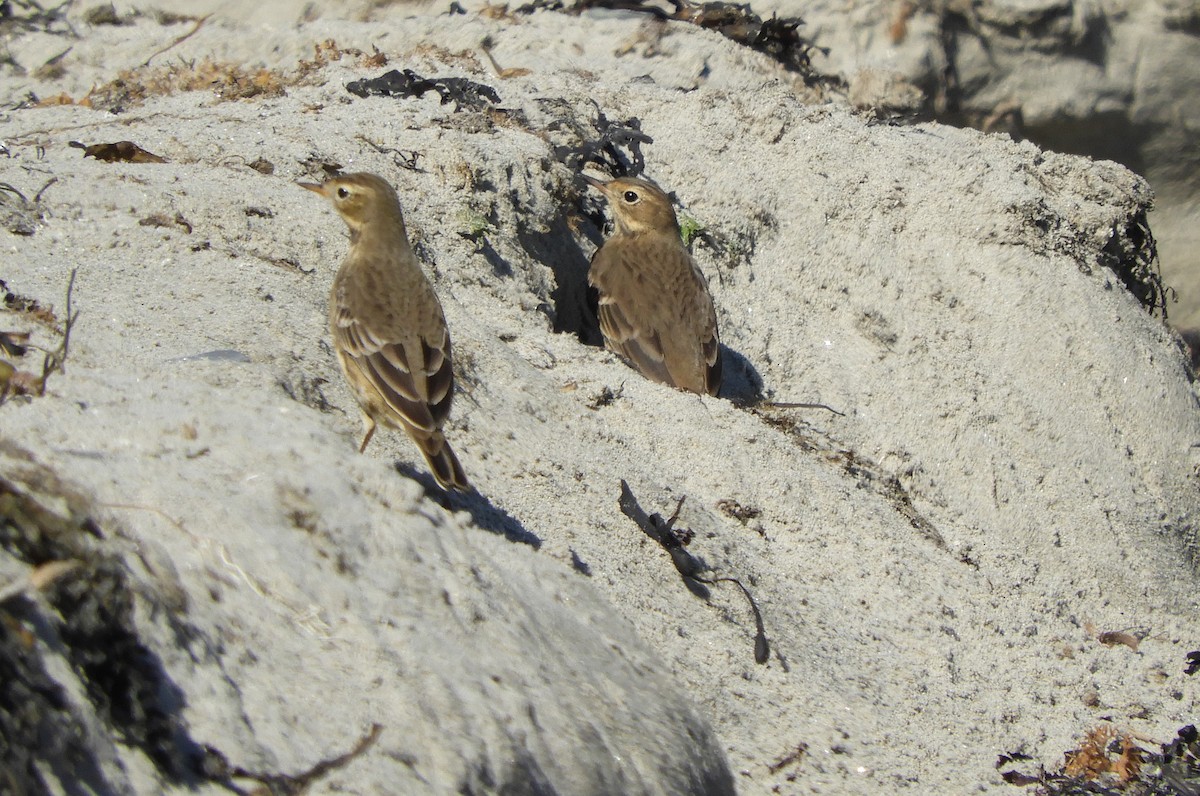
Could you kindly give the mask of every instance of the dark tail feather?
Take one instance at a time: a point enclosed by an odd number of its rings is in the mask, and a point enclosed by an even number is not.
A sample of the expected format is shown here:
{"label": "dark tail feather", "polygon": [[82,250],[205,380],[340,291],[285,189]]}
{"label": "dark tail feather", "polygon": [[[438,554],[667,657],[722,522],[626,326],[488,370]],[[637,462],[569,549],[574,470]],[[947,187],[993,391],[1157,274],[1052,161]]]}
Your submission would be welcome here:
{"label": "dark tail feather", "polygon": [[706,390],[710,396],[717,396],[722,382],[723,369],[722,352],[718,347],[716,357],[712,365],[707,368],[706,375]]}
{"label": "dark tail feather", "polygon": [[431,471],[441,487],[447,490],[467,491],[471,488],[460,463],[449,444],[441,435],[437,435],[428,440],[421,446]]}

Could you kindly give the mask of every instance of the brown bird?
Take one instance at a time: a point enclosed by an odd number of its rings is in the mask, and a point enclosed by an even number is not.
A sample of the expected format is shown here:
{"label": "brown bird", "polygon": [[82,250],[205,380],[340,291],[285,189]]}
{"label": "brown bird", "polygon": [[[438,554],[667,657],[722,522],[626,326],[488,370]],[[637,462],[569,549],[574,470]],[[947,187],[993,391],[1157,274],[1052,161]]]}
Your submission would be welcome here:
{"label": "brown bird", "polygon": [[364,429],[360,452],[365,450],[378,423],[405,430],[421,450],[441,487],[464,490],[470,487],[460,464],[441,431],[449,414],[454,391],[450,340],[441,304],[409,245],[398,196],[387,181],[370,173],[354,173],[332,178],[323,184],[299,183],[303,187],[329,199],[350,229],[350,251],[333,280],[329,301],[330,327],[341,368],[360,405]]}
{"label": "brown bird", "polygon": [[583,174],[585,180],[605,196],[615,219],[616,231],[593,256],[587,281],[599,291],[599,321],[607,346],[627,360],[646,377],[693,393],[716,395],[721,385],[722,363],[714,305],[705,279],[682,242],[679,227],[670,199],[658,187],[642,179],[624,177],[604,182]]}

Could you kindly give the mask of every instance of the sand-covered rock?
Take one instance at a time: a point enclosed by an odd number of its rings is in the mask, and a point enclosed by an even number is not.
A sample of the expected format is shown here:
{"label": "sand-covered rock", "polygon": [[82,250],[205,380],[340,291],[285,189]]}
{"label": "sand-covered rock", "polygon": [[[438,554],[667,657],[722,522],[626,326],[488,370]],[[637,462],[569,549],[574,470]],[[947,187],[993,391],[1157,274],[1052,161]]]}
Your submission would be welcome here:
{"label": "sand-covered rock", "polygon": [[[1086,732],[1106,723],[1164,742],[1195,717],[1196,687],[1183,665],[1196,646],[1199,412],[1179,339],[1145,309],[1147,183],[1123,168],[949,127],[880,125],[835,105],[817,105],[796,75],[708,30],[613,12],[515,14],[389,6],[365,21],[215,16],[149,64],[195,23],[80,26],[59,77],[12,77],[0,99],[92,95],[92,105],[24,106],[5,112],[0,175],[40,213],[32,234],[5,232],[4,282],[14,298],[2,324],[51,349],[61,341],[68,273],[77,270],[67,371],[50,375],[45,396],[10,397],[0,410],[7,473],[42,467],[80,494],[101,538],[86,542],[133,594],[132,627],[164,677],[178,777],[96,709],[93,753],[114,788],[143,794],[181,786],[193,745],[211,745],[245,770],[294,773],[348,750],[376,723],[382,728],[371,747],[320,782],[358,792],[554,792],[928,793],[1011,792],[994,767],[998,755],[1019,752],[1053,770]],[[378,172],[397,185],[416,250],[439,292],[453,336],[460,390],[447,432],[479,494],[438,503],[409,440],[384,433],[359,457],[357,413],[325,332],[325,294],[347,247],[344,227],[325,203],[295,186],[337,167]],[[699,233],[692,248],[712,287],[728,361],[722,396],[705,399],[650,383],[600,347],[584,286],[588,258],[603,237],[603,208],[577,175],[588,156],[633,164],[639,156]],[[742,591],[720,582],[702,599],[684,585],[669,558],[617,505],[623,478],[646,512],[679,513],[694,555],[752,592],[772,648],[765,665],[754,661],[755,622]],[[64,573],[37,603],[11,597],[31,655],[60,659],[54,589],[89,581]],[[355,96],[345,86],[395,69],[474,82],[498,96],[434,88],[420,97]],[[131,140],[166,163],[104,162],[70,146]],[[8,43],[18,63],[36,64],[52,34],[22,33]],[[19,579],[36,561],[9,546],[0,574]],[[767,402],[820,402],[838,411],[771,407]],[[73,704],[87,702],[88,677],[78,676]],[[14,363],[40,373],[36,351]]]}
{"label": "sand-covered rock", "polygon": [[1200,67],[1200,18],[1195,3],[1177,0],[1096,3],[1055,0],[994,0],[918,3],[907,0],[866,0],[862,2],[765,0],[752,4],[759,14],[803,17],[802,34],[814,43],[814,69],[844,81],[850,102],[885,113],[915,114],[990,131],[1009,131],[1049,149],[1117,161],[1147,177],[1157,196],[1151,217],[1166,279],[1179,293],[1171,308],[1172,323],[1189,330],[1200,326],[1200,271],[1197,192],[1200,186],[1195,130],[1200,120],[1200,89],[1194,77]]}

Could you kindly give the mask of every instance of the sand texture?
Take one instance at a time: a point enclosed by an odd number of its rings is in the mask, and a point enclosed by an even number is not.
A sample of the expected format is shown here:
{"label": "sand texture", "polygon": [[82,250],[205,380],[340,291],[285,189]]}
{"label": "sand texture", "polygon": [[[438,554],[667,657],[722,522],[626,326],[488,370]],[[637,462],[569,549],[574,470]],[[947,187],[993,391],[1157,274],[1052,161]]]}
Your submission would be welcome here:
{"label": "sand texture", "polygon": [[[0,703],[42,707],[7,719],[23,762],[10,773],[34,793],[224,793],[219,770],[295,775],[347,752],[379,724],[370,748],[313,780],[311,793],[1018,793],[995,769],[998,755],[1020,752],[1052,770],[1089,730],[1106,723],[1163,743],[1196,717],[1197,680],[1184,674],[1184,656],[1199,645],[1200,411],[1181,341],[1123,283],[1137,264],[1150,187],[1127,169],[943,125],[884,125],[814,95],[794,74],[708,30],[619,12],[505,14],[403,5],[304,16],[302,5],[263,3],[236,13],[224,4],[186,40],[142,63],[194,27],[141,16],[124,25],[89,25],[73,10],[71,32],[16,31],[6,45],[17,64],[0,87],[0,178],[29,201],[5,191],[6,226],[0,277],[11,295],[0,326],[48,349],[60,344],[69,274],[75,270],[69,357],[41,396],[11,396],[0,408],[0,497],[8,501],[0,544],[0,590],[52,560],[81,562],[50,584],[0,601],[0,654],[29,692],[0,689]],[[341,377],[326,326],[327,289],[349,241],[329,204],[296,186],[334,167],[380,173],[397,187],[415,249],[445,306],[460,387],[446,432],[478,492],[440,505],[414,445],[384,430],[360,456],[358,410]],[[604,206],[578,172],[607,130],[616,155],[631,161],[634,119],[646,170],[705,231],[692,245],[716,302],[728,376],[720,397],[702,398],[648,382],[601,346],[585,290],[588,259],[604,237]],[[679,514],[693,555],[754,594],[771,648],[765,665],[754,661],[754,620],[743,592],[726,582],[693,594],[663,551],[617,506],[622,478],[647,513]],[[356,97],[345,86],[395,69],[489,86],[499,98]],[[106,162],[72,147],[127,140],[166,162]],[[756,404],[756,400],[824,403],[840,413]],[[42,355],[33,349],[12,364],[40,375]],[[32,71],[69,45],[60,74]],[[31,93],[92,104],[19,103]]]}

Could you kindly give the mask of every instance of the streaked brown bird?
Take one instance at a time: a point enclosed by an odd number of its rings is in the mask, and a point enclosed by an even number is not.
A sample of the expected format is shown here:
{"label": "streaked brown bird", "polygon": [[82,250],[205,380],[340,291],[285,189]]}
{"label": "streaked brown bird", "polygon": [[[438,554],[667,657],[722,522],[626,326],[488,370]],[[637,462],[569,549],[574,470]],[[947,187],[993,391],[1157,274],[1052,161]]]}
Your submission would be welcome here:
{"label": "streaked brown bird", "polygon": [[320,185],[300,182],[300,186],[328,198],[350,229],[350,249],[334,279],[329,300],[330,327],[341,368],[360,405],[364,429],[360,452],[365,450],[378,424],[406,431],[424,455],[433,474],[442,488],[464,490],[470,487],[461,466],[441,430],[450,412],[454,389],[450,339],[441,304],[410,248],[398,195],[387,181],[371,173],[354,173],[332,178]]}
{"label": "streaked brown bird", "polygon": [[678,222],[669,197],[660,188],[642,179],[624,177],[604,182],[583,174],[585,180],[604,195],[614,216],[616,231],[592,257],[587,281],[599,291],[599,321],[607,346],[627,360],[646,377],[693,393],[716,395],[721,385],[722,365],[716,315],[706,281],[682,242]]}

